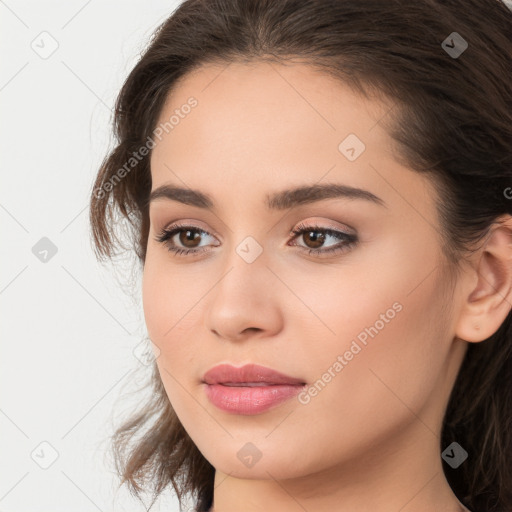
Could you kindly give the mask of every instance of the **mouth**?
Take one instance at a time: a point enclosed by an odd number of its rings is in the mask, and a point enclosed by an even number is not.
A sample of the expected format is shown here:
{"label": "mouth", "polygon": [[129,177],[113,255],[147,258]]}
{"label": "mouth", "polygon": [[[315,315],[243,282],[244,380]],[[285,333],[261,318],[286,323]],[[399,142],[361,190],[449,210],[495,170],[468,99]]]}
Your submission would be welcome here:
{"label": "mouth", "polygon": [[273,369],[254,364],[248,364],[241,367],[237,367],[227,364],[222,364],[214,367],[205,373],[202,383],[206,385],[204,390],[209,401],[219,409],[232,414],[245,415],[260,414],[289,400],[298,394],[306,384],[304,380],[286,375]]}

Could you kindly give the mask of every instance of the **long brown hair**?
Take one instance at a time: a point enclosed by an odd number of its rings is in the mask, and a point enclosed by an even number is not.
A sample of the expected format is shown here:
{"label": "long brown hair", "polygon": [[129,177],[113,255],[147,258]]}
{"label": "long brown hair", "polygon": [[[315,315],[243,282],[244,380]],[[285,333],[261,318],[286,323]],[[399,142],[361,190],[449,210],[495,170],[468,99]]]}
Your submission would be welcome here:
{"label": "long brown hair", "polygon": [[[178,79],[203,64],[270,60],[275,62],[300,61],[333,76],[363,94],[391,99],[396,107],[382,122],[397,144],[397,157],[415,172],[428,172],[439,187],[438,207],[445,252],[456,269],[473,243],[482,239],[499,216],[512,213],[512,202],[505,191],[512,183],[512,12],[498,0],[203,0],[186,0],[159,26],[146,50],[127,78],[116,101],[114,123],[116,146],[103,160],[90,194],[90,219],[94,246],[98,259],[111,258],[122,243],[115,230],[121,221],[129,221],[130,246],[143,266],[149,229],[148,199],[151,188],[149,154],[130,160],[154,135],[155,126],[166,97]],[[456,440],[468,453],[468,460],[455,470],[443,465],[448,482],[461,502],[475,511],[512,512],[512,318],[510,313],[496,333],[482,343],[470,343],[446,410],[441,439],[442,448]],[[135,497],[151,489],[154,501],[171,482],[180,502],[185,495],[197,499],[198,510],[206,510],[212,505],[214,469],[190,439],[170,404],[154,363],[151,378],[151,400],[115,431],[112,441],[117,471]]]}

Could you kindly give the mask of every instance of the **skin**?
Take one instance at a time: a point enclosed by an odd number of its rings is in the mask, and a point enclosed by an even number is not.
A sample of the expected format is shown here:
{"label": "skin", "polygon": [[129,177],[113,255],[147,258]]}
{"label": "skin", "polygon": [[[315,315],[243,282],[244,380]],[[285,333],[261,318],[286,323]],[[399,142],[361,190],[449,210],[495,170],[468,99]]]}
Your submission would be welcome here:
{"label": "skin", "polygon": [[[156,362],[168,397],[187,432],[207,460],[216,468],[213,511],[218,512],[372,511],[387,512],[459,511],[464,510],[444,478],[441,460],[440,432],[447,401],[469,342],[482,341],[498,329],[511,307],[510,218],[488,236],[487,244],[469,260],[455,283],[445,277],[451,273],[441,249],[433,183],[396,162],[393,143],[380,123],[393,105],[360,97],[344,85],[302,64],[281,65],[258,62],[250,64],[206,65],[185,76],[170,94],[159,120],[163,123],[193,95],[199,104],[155,144],[151,157],[152,191],[165,183],[200,190],[212,196],[215,206],[212,211],[163,198],[151,202],[151,222],[143,280],[143,304],[148,333],[160,352]],[[244,416],[218,410],[206,397],[201,379],[208,369],[223,362],[239,366],[253,361],[314,385],[365,328],[373,325],[397,302],[403,307],[306,405],[293,398],[261,414]],[[328,182],[360,187],[383,199],[385,207],[360,199],[333,198],[281,211],[268,210],[265,195],[294,186]],[[358,243],[341,253],[322,256],[309,255],[299,247],[324,249],[344,242],[329,236],[318,246],[305,234],[290,237],[290,230],[301,223],[357,233]],[[197,256],[176,256],[154,238],[175,220],[206,230],[195,244],[176,234],[172,239],[179,248],[207,248]],[[367,147],[352,163],[338,149],[339,143],[353,132]],[[263,252],[249,264],[235,250],[247,236],[255,238]],[[262,454],[251,468],[242,463],[236,454],[250,441]]]}

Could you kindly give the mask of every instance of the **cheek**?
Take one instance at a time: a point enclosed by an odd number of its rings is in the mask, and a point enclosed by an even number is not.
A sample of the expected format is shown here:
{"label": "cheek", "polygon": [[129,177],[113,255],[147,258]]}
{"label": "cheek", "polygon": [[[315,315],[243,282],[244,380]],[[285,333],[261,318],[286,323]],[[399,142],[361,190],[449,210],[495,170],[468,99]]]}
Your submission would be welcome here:
{"label": "cheek", "polygon": [[[297,351],[303,361],[307,361],[309,387],[295,415],[296,420],[302,422],[305,430],[300,433],[306,447],[304,457],[316,460],[319,467],[336,462],[342,454],[347,457],[355,456],[370,445],[384,440],[419,418],[433,430],[436,425],[437,419],[427,412],[431,399],[437,400],[433,393],[446,356],[441,345],[440,327],[433,327],[438,318],[434,308],[425,308],[425,304],[437,298],[436,288],[432,285],[420,293],[407,295],[411,288],[391,291],[385,287],[369,300],[366,294],[343,296],[342,309],[333,307],[332,314],[324,316],[336,332],[336,336],[326,337],[302,351]],[[294,440],[294,434],[283,429],[282,443],[286,443],[286,436]],[[312,432],[307,433],[306,425],[316,425]],[[326,447],[324,439],[336,439]],[[385,315],[388,323],[381,319],[381,314]],[[312,336],[305,333],[306,339],[311,340]],[[425,434],[430,434],[425,426]]]}
{"label": "cheek", "polygon": [[149,335],[153,341],[167,342],[176,336],[189,322],[189,316],[194,310],[207,289],[207,282],[203,283],[199,271],[193,275],[188,271],[183,272],[169,264],[165,251],[148,251],[143,274],[142,291],[144,315]]}
{"label": "cheek", "polygon": [[444,301],[443,290],[444,284],[436,272],[430,273],[439,255],[422,250],[432,263],[428,269],[423,263],[426,259],[410,256],[411,246],[404,243],[402,250],[379,251],[380,259],[343,272],[343,279],[338,281],[335,277],[325,280],[320,274],[314,279],[318,286],[312,287],[305,282],[293,289],[313,311],[314,316],[305,311],[299,321],[300,338],[305,344],[300,348],[308,362],[311,395],[308,407],[312,416],[325,414],[327,404],[338,404],[328,412],[347,426],[346,412],[350,411],[350,422],[363,430],[367,425],[368,411],[372,411],[372,421],[390,421],[390,413],[403,420],[408,416],[414,418],[409,409],[418,412],[427,400],[443,370],[450,346],[447,334],[449,327],[440,313]]}
{"label": "cheek", "polygon": [[[198,357],[198,349],[201,334],[197,333],[197,327],[204,324],[202,302],[212,285],[201,270],[183,272],[170,265],[166,259],[166,255],[152,254],[148,251],[143,275],[142,290],[144,316],[149,338],[160,348],[160,355],[157,362],[161,368],[181,379],[187,378],[192,379],[198,377],[195,373],[194,362]],[[162,373],[165,382],[167,377]]]}
{"label": "cheek", "polygon": [[[191,415],[198,415],[200,411],[195,410],[196,402],[190,399],[190,392],[195,392],[191,387],[200,376],[200,372],[196,365],[198,355],[197,336],[194,336],[193,327],[201,322],[199,300],[204,293],[197,284],[191,285],[189,281],[174,273],[169,272],[170,268],[162,258],[153,257],[148,253],[144,269],[142,289],[144,315],[148,334],[152,341],[160,350],[159,356],[156,361],[160,376],[168,398],[180,420],[186,424],[186,419]],[[184,388],[190,390],[185,393]]]}
{"label": "cheek", "polygon": [[173,300],[175,296],[166,285],[167,277],[160,269],[161,268],[148,251],[144,268],[143,276],[142,289],[143,307],[146,326],[150,337],[153,341],[159,345],[163,334],[172,326],[170,323],[171,319],[167,312],[172,310],[172,304],[169,304],[169,300]]}
{"label": "cheek", "polygon": [[[318,401],[311,411],[313,415],[325,413],[325,403],[337,403],[336,408],[332,408],[330,413],[346,426],[349,421],[353,432],[385,432],[394,424],[414,420],[415,416],[411,411],[418,413],[429,399],[442,370],[449,347],[445,339],[448,326],[443,324],[439,314],[442,298],[434,277],[412,293],[411,286],[391,286],[386,282],[374,281],[372,295],[360,290],[342,297],[342,309],[333,308],[329,316],[337,333],[324,347],[320,354],[313,355],[318,372],[315,377],[321,381],[318,395],[324,394],[324,399],[311,399]],[[322,391],[323,382],[329,379],[328,370],[335,375]]]}

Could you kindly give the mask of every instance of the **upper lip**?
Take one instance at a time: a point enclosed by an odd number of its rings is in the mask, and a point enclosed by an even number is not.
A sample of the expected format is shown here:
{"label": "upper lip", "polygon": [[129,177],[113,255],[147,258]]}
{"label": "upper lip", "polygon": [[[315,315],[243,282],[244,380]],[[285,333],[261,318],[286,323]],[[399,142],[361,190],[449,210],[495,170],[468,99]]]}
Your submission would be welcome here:
{"label": "upper lip", "polygon": [[247,364],[241,367],[236,367],[229,364],[221,364],[212,368],[204,374],[203,381],[207,384],[253,383],[289,385],[301,385],[306,384],[300,379],[288,376],[270,368],[254,364]]}

